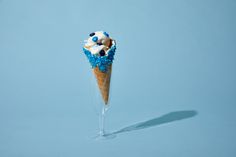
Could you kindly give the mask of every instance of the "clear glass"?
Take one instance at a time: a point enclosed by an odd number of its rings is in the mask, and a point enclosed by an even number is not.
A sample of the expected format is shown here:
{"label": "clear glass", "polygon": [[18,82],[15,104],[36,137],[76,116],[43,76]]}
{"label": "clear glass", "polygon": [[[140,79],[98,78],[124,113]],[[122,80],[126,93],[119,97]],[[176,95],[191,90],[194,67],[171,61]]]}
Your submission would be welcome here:
{"label": "clear glass", "polygon": [[[98,86],[97,81],[92,70],[91,75],[91,88],[92,100],[93,108],[98,118],[98,125],[99,130],[95,137],[95,139],[110,139],[115,137],[115,135],[109,133],[106,129],[106,114],[110,108],[111,106],[109,101],[109,103],[105,105],[104,101],[103,100]],[[110,93],[109,97],[111,97],[111,80],[110,85]]]}

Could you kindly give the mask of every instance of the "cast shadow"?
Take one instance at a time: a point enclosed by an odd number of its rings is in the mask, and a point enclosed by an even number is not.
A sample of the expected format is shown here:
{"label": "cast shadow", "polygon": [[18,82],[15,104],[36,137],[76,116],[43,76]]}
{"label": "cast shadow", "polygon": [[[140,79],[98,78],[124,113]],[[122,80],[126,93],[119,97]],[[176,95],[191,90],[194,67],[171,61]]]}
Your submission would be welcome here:
{"label": "cast shadow", "polygon": [[116,131],[112,132],[106,135],[108,135],[108,136],[112,135],[116,135],[121,133],[128,132],[132,131],[139,130],[156,126],[168,123],[185,119],[193,117],[197,115],[198,114],[197,111],[193,110],[187,110],[183,111],[176,111],[168,113],[159,117],[154,118],[143,122],[139,122],[135,124],[128,126]]}

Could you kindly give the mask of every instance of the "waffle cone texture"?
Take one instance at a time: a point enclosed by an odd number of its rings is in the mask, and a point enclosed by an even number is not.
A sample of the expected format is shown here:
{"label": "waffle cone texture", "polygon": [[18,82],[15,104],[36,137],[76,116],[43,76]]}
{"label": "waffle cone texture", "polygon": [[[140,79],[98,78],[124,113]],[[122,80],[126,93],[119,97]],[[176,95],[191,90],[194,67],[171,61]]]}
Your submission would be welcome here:
{"label": "waffle cone texture", "polygon": [[100,71],[98,67],[94,68],[93,71],[96,78],[98,87],[100,91],[102,97],[105,104],[106,105],[108,104],[109,98],[110,85],[111,77],[112,69],[112,65],[110,65],[107,67],[107,71],[105,72]]}

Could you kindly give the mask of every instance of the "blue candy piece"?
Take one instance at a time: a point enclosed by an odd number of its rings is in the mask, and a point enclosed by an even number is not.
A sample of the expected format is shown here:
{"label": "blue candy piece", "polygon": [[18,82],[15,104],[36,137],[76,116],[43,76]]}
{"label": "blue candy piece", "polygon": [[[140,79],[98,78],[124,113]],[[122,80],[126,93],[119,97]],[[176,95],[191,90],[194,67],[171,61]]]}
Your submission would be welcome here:
{"label": "blue candy piece", "polygon": [[103,33],[103,34],[108,37],[109,37],[109,34],[106,32]]}
{"label": "blue candy piece", "polygon": [[95,35],[94,31],[92,34],[91,32],[89,36],[91,37]]}
{"label": "blue candy piece", "polygon": [[98,38],[97,36],[96,36],[91,39],[95,42],[97,42]]}

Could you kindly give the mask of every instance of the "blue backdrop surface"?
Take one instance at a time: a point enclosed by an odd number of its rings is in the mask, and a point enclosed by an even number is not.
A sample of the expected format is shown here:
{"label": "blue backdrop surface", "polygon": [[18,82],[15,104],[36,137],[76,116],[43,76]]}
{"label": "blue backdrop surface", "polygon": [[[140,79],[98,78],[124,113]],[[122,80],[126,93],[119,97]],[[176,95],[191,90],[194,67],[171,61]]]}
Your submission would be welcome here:
{"label": "blue backdrop surface", "polygon": [[[120,1],[106,0],[70,0],[66,1],[6,0],[0,0],[0,157],[59,157],[92,156],[113,157],[128,156],[171,157],[175,156],[188,157],[234,157],[236,153],[236,75],[235,71],[236,63],[236,1],[232,0],[181,0],[177,1],[173,0],[162,1],[148,0],[139,1],[131,0]],[[116,138],[105,140],[96,140],[91,137],[98,131],[98,117],[94,109],[94,95],[91,83],[91,68],[82,50],[83,40],[87,38],[88,34],[97,30],[104,30],[117,40],[117,49],[113,69],[111,99],[106,121],[106,129],[116,135]]]}

